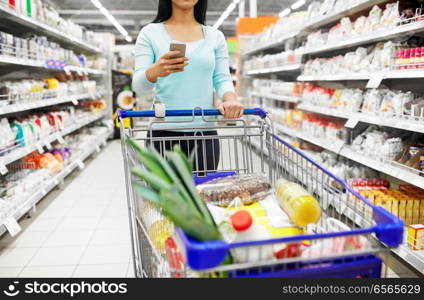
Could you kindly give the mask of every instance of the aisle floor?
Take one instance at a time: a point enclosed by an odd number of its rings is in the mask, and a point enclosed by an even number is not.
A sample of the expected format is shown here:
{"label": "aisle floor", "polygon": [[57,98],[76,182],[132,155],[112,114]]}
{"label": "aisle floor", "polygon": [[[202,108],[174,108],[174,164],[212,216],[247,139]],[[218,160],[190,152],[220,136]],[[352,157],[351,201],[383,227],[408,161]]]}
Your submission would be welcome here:
{"label": "aisle floor", "polygon": [[133,277],[133,270],[131,260],[130,235],[125,190],[124,174],[119,141],[113,141],[96,157],[87,161],[84,170],[76,172],[68,177],[65,184],[61,189],[51,192],[37,207],[37,211],[34,217],[20,221],[23,231],[15,238],[8,237],[0,239],[0,277]]}

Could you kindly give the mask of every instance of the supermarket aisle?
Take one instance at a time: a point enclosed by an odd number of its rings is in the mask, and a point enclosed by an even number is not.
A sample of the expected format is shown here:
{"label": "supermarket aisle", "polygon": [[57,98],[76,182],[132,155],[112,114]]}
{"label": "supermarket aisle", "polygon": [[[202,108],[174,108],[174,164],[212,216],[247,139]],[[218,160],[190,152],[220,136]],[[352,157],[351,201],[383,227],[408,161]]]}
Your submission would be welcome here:
{"label": "supermarket aisle", "polygon": [[40,203],[35,217],[21,222],[24,230],[16,239],[6,238],[0,239],[0,277],[125,277],[133,274],[130,262],[130,238],[125,193],[124,177],[120,145],[119,141],[113,141],[99,155],[88,161],[84,170],[79,173],[72,174],[66,181],[65,187],[52,193]]}

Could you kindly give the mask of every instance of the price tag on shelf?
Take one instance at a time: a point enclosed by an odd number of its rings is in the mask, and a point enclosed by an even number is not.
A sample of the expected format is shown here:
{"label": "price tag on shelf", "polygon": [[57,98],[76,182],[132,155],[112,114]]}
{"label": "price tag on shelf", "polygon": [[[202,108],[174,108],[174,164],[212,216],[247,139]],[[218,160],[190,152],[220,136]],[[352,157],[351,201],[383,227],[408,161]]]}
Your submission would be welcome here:
{"label": "price tag on shelf", "polygon": [[58,141],[60,144],[64,144],[65,142],[64,138],[63,137],[60,133],[57,133],[56,137]]}
{"label": "price tag on shelf", "polygon": [[8,172],[8,170],[6,166],[2,160],[0,160],[0,174],[3,175],[7,174]]}
{"label": "price tag on shelf", "polygon": [[72,98],[72,101],[73,105],[77,106],[79,103],[77,98]]}
{"label": "price tag on shelf", "polygon": [[47,193],[47,192],[44,186],[41,186],[40,191],[44,197]]}
{"label": "price tag on shelf", "polygon": [[18,223],[13,217],[8,217],[4,222],[4,224],[7,230],[13,238],[15,236],[22,231],[22,229],[20,225]]}
{"label": "price tag on shelf", "polygon": [[378,88],[381,84],[381,83],[384,79],[385,76],[384,73],[380,72],[372,74],[372,75],[366,86],[367,89],[374,89]]}
{"label": "price tag on shelf", "polygon": [[349,118],[345,125],[346,128],[354,129],[357,125],[359,122],[359,117],[357,116],[353,116]]}
{"label": "price tag on shelf", "polygon": [[37,149],[40,154],[43,154],[44,153],[44,149],[42,144],[41,143],[37,143],[36,146]]}
{"label": "price tag on shelf", "polygon": [[50,142],[51,141],[45,140],[44,143],[48,150],[51,150],[53,148]]}
{"label": "price tag on shelf", "polygon": [[80,159],[76,161],[77,164],[79,169],[81,170],[85,168],[85,164],[81,161],[83,160],[81,160]]}

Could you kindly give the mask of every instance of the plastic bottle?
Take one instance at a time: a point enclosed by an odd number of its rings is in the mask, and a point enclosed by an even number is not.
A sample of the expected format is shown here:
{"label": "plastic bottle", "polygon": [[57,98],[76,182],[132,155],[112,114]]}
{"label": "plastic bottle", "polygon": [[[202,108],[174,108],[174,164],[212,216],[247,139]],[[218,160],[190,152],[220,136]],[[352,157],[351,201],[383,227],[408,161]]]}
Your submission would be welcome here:
{"label": "plastic bottle", "polygon": [[[232,226],[236,232],[236,236],[233,243],[249,242],[253,241],[268,240],[273,238],[265,227],[254,222],[250,213],[245,210],[240,210],[232,215],[230,219]],[[240,247],[232,250],[232,254],[235,260],[240,263],[249,262],[254,262],[262,260],[267,260],[273,258],[273,249],[272,245],[263,245],[265,246],[247,247]]]}
{"label": "plastic bottle", "polygon": [[280,206],[288,215],[293,223],[298,226],[303,227],[315,223],[320,219],[321,213],[321,209],[316,199],[311,195],[301,186],[293,182],[290,182],[284,179],[279,179],[276,184],[276,188],[277,198]]}

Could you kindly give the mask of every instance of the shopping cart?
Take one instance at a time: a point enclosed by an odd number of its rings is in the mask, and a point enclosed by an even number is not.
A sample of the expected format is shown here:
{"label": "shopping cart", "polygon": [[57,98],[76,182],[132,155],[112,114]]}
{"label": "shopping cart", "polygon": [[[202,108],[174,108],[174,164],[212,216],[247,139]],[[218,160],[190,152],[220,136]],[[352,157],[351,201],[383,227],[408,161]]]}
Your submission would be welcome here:
{"label": "shopping cart", "polygon": [[[343,181],[316,163],[303,153],[273,133],[273,126],[263,109],[246,109],[244,118],[236,122],[235,126],[226,126],[226,121],[209,120],[209,116],[219,116],[218,110],[188,110],[166,111],[166,117],[180,117],[182,120],[165,122],[157,118],[152,121],[148,129],[134,129],[121,127],[122,146],[125,168],[135,275],[142,277],[380,277],[382,266],[381,254],[402,243],[403,223],[384,209],[376,206],[362,197]],[[126,143],[129,138],[136,139],[142,147],[157,142],[165,144],[165,140],[171,140],[179,144],[191,142],[202,143],[219,139],[218,165],[216,169],[195,171],[193,175],[197,184],[213,178],[237,174],[265,173],[272,184],[282,177],[300,184],[316,197],[322,209],[322,216],[318,224],[309,227],[305,234],[262,241],[239,243],[228,243],[224,241],[199,242],[189,237],[180,228],[173,228],[172,223],[164,218],[158,210],[134,191],[133,182],[140,180],[131,174],[131,168],[141,165],[136,156],[136,151]],[[185,129],[200,132],[194,136],[173,138],[148,138],[148,132],[154,130],[158,123],[169,123],[167,130],[179,130],[182,123],[194,122],[197,118],[202,118],[205,125]],[[236,249],[242,249],[248,253],[255,250],[255,255],[263,253],[272,246],[281,247],[286,246],[276,257],[256,260],[248,263],[224,263],[229,254]],[[121,123],[124,118],[155,118],[155,111],[120,111]],[[218,130],[220,134],[212,136],[201,135],[202,130]]]}

